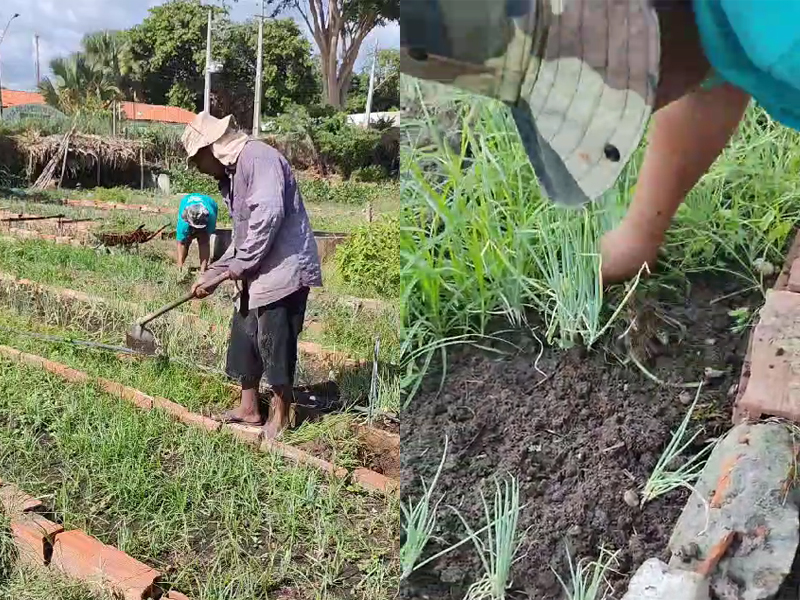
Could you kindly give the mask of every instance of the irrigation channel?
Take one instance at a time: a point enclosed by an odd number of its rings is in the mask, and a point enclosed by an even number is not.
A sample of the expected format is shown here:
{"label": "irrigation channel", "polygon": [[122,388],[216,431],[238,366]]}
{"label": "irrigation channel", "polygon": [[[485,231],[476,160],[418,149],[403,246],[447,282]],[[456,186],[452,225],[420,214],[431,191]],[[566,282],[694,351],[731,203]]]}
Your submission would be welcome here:
{"label": "irrigation channel", "polygon": [[[209,417],[237,404],[239,389],[221,374],[226,349],[230,292],[223,289],[205,302],[194,302],[152,324],[160,349],[153,359],[108,349],[123,343],[125,331],[135,319],[182,293],[189,282],[172,267],[174,241],[157,238],[132,251],[95,250],[94,229],[104,217],[69,214],[51,220],[29,210],[24,212],[4,211],[0,232],[0,388],[6,392],[0,410],[0,477],[37,499],[37,514],[65,532],[81,531],[96,543],[98,561],[113,547],[158,575],[149,595],[131,595],[91,566],[81,572],[56,559],[60,532],[43,541],[48,555],[41,559],[74,579],[132,598],[219,598],[271,597],[300,600],[324,597],[389,598],[397,587],[398,557],[399,425],[396,408],[370,393],[375,371],[383,375],[391,370],[390,357],[382,354],[375,366],[360,336],[371,335],[370,324],[390,323],[392,308],[381,301],[353,298],[326,289],[311,296],[308,326],[301,342],[292,426],[278,442],[264,440],[260,428],[221,424]],[[326,345],[326,332],[333,328],[347,344]],[[320,236],[332,254],[341,236]],[[20,532],[7,508],[11,535]],[[157,231],[157,222],[143,220],[148,231]],[[347,332],[357,323],[366,333]],[[75,344],[83,339],[99,347]]]}
{"label": "irrigation channel", "polygon": [[[800,442],[800,403],[794,390],[800,383],[800,259],[800,236],[789,251],[783,271],[775,277],[751,337],[737,317],[757,311],[765,301],[761,293],[731,295],[741,289],[740,283],[707,276],[690,280],[686,295],[665,289],[636,304],[618,332],[636,333],[637,338],[599,351],[542,349],[534,340],[517,340],[531,351],[501,360],[495,354],[466,348],[451,359],[442,393],[434,376],[403,417],[402,496],[416,499],[426,493],[422,483],[435,481],[434,498],[458,509],[439,511],[436,535],[425,555],[432,556],[467,538],[462,518],[476,529],[490,520],[476,488],[496,474],[515,474],[522,505],[517,526],[522,544],[510,575],[512,598],[557,598],[598,576],[610,583],[609,597],[630,599],[683,597],[729,599],[798,597],[798,494],[796,465]],[[402,589],[403,598],[462,598],[484,569],[469,542],[412,572]],[[445,437],[450,440],[443,470],[441,451]],[[679,459],[665,464],[666,449]]]}

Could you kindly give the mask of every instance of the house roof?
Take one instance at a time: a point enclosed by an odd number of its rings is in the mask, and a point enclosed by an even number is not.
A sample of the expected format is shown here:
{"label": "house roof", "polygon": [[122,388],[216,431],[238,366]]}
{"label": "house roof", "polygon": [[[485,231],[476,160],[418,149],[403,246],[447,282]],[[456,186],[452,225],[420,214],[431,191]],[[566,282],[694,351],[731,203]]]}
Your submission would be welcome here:
{"label": "house roof", "polygon": [[[122,111],[126,118],[130,120],[186,124],[190,123],[195,116],[192,112],[182,108],[125,101],[120,103]],[[37,92],[19,91],[2,88],[2,101],[3,109],[25,104],[45,104],[43,96]]]}
{"label": "house roof", "polygon": [[123,114],[130,120],[147,121],[154,121],[168,123],[173,123],[188,124],[194,119],[195,114],[188,110],[178,107],[129,102],[121,102]]}
{"label": "house roof", "polygon": [[27,104],[45,104],[43,96],[36,92],[20,91],[3,88],[2,91],[2,104],[3,108],[9,108],[15,106]]}

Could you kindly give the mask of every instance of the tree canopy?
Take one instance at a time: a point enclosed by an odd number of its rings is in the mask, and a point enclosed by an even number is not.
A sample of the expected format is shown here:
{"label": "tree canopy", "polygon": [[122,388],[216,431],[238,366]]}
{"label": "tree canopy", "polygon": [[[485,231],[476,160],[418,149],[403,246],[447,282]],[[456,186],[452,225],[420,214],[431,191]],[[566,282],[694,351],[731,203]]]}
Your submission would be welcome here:
{"label": "tree canopy", "polygon": [[317,45],[320,57],[324,101],[334,107],[342,107],[346,105],[355,63],[362,45],[368,34],[377,27],[399,19],[400,7],[400,0],[268,0],[275,10],[274,14],[280,14],[290,10],[296,11],[304,21]]}
{"label": "tree canopy", "polygon": [[[121,99],[178,106],[194,111],[202,109],[205,69],[205,53],[208,10],[213,10],[212,54],[221,67],[212,77],[212,112],[234,114],[240,126],[247,127],[252,121],[257,38],[257,22],[253,20],[243,23],[231,22],[228,7],[204,5],[200,0],[172,0],[152,8],[142,23],[126,31],[101,31],[84,37],[81,51],[68,57],[56,59],[51,65],[55,77],[42,82],[42,90],[48,103],[67,112],[73,112],[83,105],[105,108],[114,100]],[[292,19],[266,20],[264,27],[262,98],[262,110],[267,114],[277,114],[290,104],[306,104],[319,99],[322,85],[315,75],[310,43]]]}

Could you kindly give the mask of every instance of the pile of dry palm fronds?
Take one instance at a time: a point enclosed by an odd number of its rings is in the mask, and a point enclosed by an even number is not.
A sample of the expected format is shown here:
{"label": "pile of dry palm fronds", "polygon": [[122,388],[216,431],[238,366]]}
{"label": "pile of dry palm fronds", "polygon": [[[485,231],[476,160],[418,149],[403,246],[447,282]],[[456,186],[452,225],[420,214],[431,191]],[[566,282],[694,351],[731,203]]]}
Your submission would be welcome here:
{"label": "pile of dry palm fronds", "polygon": [[[30,172],[42,165],[46,165],[42,176],[51,169],[52,173],[60,173],[57,169],[63,165],[67,173],[73,177],[82,171],[95,172],[99,164],[104,169],[127,169],[138,166],[143,153],[145,157],[149,152],[149,146],[147,140],[131,139],[84,134],[71,131],[67,136],[59,135],[42,136],[38,131],[29,131],[17,136],[18,146],[26,156]],[[64,151],[68,154],[64,163]]]}

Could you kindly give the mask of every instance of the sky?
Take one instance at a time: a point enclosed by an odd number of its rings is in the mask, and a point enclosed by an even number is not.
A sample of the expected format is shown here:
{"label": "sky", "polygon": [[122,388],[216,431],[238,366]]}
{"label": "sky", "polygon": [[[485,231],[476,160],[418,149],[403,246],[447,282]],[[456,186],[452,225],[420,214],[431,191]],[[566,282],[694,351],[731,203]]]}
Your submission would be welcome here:
{"label": "sky", "polygon": [[[4,39],[0,45],[0,63],[3,88],[22,90],[36,90],[34,35],[39,33],[39,49],[42,77],[47,75],[49,61],[54,57],[66,55],[80,48],[80,42],[85,33],[106,29],[126,29],[142,21],[147,15],[148,8],[164,3],[162,0],[45,0],[3,0],[0,4],[0,33],[14,12],[21,15],[11,23]],[[395,23],[372,32],[362,47],[358,67],[377,40],[379,48],[399,48],[399,25]],[[242,21],[257,13],[260,5],[256,0],[240,0],[232,6],[231,15],[234,20]],[[301,21],[301,29],[309,36],[305,24]]]}

